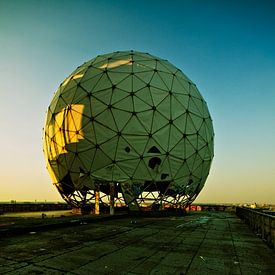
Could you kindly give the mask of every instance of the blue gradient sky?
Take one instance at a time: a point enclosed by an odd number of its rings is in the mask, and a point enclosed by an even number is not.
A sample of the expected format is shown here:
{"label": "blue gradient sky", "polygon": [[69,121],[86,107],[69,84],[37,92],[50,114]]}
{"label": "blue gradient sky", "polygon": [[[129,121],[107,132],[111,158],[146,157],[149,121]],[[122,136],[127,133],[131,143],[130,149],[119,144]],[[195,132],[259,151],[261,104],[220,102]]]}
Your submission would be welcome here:
{"label": "blue gradient sky", "polygon": [[16,200],[21,201],[45,200],[50,201],[60,200],[60,196],[52,185],[46,170],[42,150],[42,130],[46,111],[54,92],[62,81],[79,65],[99,54],[120,50],[127,50],[131,49],[148,52],[168,60],[181,69],[194,81],[206,100],[214,122],[215,136],[215,156],[210,174],[205,186],[196,202],[244,202],[275,203],[275,15],[275,1],[208,1],[204,0],[182,1],[19,1],[0,0],[0,153],[0,201]]}

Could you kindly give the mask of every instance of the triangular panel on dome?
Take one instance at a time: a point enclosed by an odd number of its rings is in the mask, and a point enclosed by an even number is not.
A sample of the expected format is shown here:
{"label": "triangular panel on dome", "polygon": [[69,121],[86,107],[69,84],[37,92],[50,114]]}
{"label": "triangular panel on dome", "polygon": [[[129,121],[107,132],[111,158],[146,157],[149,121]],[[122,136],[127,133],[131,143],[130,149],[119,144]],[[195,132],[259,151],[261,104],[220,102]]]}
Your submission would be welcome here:
{"label": "triangular panel on dome", "polygon": [[129,112],[122,110],[114,108],[112,108],[112,111],[113,117],[117,127],[117,131],[121,132],[129,120],[132,116],[131,112]]}
{"label": "triangular panel on dome", "polygon": [[189,111],[194,114],[198,116],[204,117],[203,116],[203,111],[201,107],[201,102],[196,99],[192,97],[190,97],[188,108]]}
{"label": "triangular panel on dome", "polygon": [[137,96],[133,96],[134,111],[137,112],[142,112],[147,111],[152,109],[152,106],[148,103],[150,103],[150,101],[148,102],[143,98],[136,95]]}
{"label": "triangular panel on dome", "polygon": [[132,56],[130,55],[135,53],[132,51],[117,51],[113,53],[111,57],[113,61],[114,60],[120,60],[127,59],[131,57]]}
{"label": "triangular panel on dome", "polygon": [[181,160],[177,158],[173,157],[173,155],[169,155],[168,162],[169,160],[169,165],[171,173],[170,175],[173,179],[176,178],[177,175],[178,177],[179,167],[183,167],[182,164],[182,160]]}
{"label": "triangular panel on dome", "polygon": [[102,143],[106,141],[112,137],[116,136],[116,132],[113,130],[112,130],[101,124],[96,121],[94,121],[94,127],[97,143]]}
{"label": "triangular panel on dome", "polygon": [[186,127],[188,115],[187,113],[184,113],[178,117],[177,118],[173,120],[173,125],[180,131],[185,134],[186,130]]}
{"label": "triangular panel on dome", "polygon": [[142,66],[144,66],[149,69],[155,69],[156,67],[156,60],[152,59],[146,59],[148,60],[144,60],[140,62],[137,63],[144,65]]}
{"label": "triangular panel on dome", "polygon": [[109,139],[105,142],[100,144],[100,149],[113,160],[118,159],[116,158],[117,152],[117,146],[119,138],[118,136],[115,136]]}
{"label": "triangular panel on dome", "polygon": [[154,178],[150,168],[149,168],[147,163],[142,159],[143,160],[140,160],[136,167],[136,168],[133,174],[133,178],[136,180],[153,180],[153,178]]}
{"label": "triangular panel on dome", "polygon": [[172,117],[170,118],[175,119],[184,113],[185,113],[186,109],[186,107],[185,109],[181,103],[180,103],[176,97],[172,95],[171,97],[170,95],[171,108],[170,106],[171,110],[171,113]]}
{"label": "triangular panel on dome", "polygon": [[130,74],[132,71],[132,60],[127,57],[126,59],[114,60],[108,64],[106,68],[107,68],[108,72],[119,72],[127,74]]}
{"label": "triangular panel on dome", "polygon": [[129,97],[129,93],[120,89],[116,88],[115,88],[112,93],[111,102],[112,105],[127,97]]}
{"label": "triangular panel on dome", "polygon": [[172,91],[173,80],[174,76],[170,73],[166,72],[158,71],[158,74],[159,76],[165,84],[165,87],[166,85],[168,91]]}
{"label": "triangular panel on dome", "polygon": [[191,157],[190,156],[194,155],[196,151],[195,147],[196,146],[187,139],[185,141],[185,155],[187,159]]}
{"label": "triangular panel on dome", "polygon": [[82,151],[78,153],[80,160],[81,158],[82,163],[84,163],[86,168],[87,168],[87,172],[91,171],[90,170],[91,163],[93,162],[93,158],[95,157],[96,149],[95,147],[90,146],[90,148],[85,151]]}
{"label": "triangular panel on dome", "polygon": [[202,97],[195,84],[191,84],[193,85],[190,85],[190,89],[189,89],[191,96],[197,98],[197,99],[201,99]]}
{"label": "triangular panel on dome", "polygon": [[132,78],[132,90],[135,92],[140,90],[146,87],[147,84],[145,83],[147,82],[143,81],[145,80],[138,77],[136,76],[138,75],[133,75]]}
{"label": "triangular panel on dome", "polygon": [[185,82],[181,79],[175,76],[173,80],[172,92],[174,93],[183,94],[189,94],[189,86],[188,82]]}
{"label": "triangular panel on dome", "polygon": [[178,169],[177,171],[174,175],[174,179],[176,180],[180,178],[184,178],[189,177],[191,171],[188,165],[187,164],[186,160],[185,162],[181,162],[183,163],[178,165]]}
{"label": "triangular panel on dome", "polygon": [[150,86],[152,86],[156,88],[168,91],[169,89],[169,88],[160,76],[158,72],[155,72],[150,82]]}
{"label": "triangular panel on dome", "polygon": [[148,133],[145,127],[142,125],[137,117],[138,116],[132,116],[130,120],[128,122],[123,129],[123,135],[148,135]]}
{"label": "triangular panel on dome", "polygon": [[111,164],[112,164],[113,160],[106,154],[99,149],[98,148],[93,159],[93,161],[90,168],[91,174],[94,175],[96,171]]}
{"label": "triangular panel on dome", "polygon": [[112,84],[114,85],[118,85],[121,82],[130,75],[127,73],[122,72],[118,71],[111,70],[107,72],[107,76],[108,75],[110,79]]}
{"label": "triangular panel on dome", "polygon": [[93,92],[101,91],[107,89],[112,88],[112,84],[113,85],[108,76],[106,73],[104,73],[101,78],[100,81],[97,82],[92,91]]}
{"label": "triangular panel on dome", "polygon": [[157,63],[157,69],[162,70],[160,71],[165,71],[169,72],[173,74],[177,72],[178,70],[178,69],[166,60],[159,60]]}
{"label": "triangular panel on dome", "polygon": [[141,155],[144,153],[145,147],[148,141],[148,140],[143,137],[145,136],[137,135],[123,135],[123,138],[130,144],[132,148],[134,148],[137,153]]}
{"label": "triangular panel on dome", "polygon": [[116,85],[116,89],[117,88],[129,93],[133,91],[132,83],[133,81],[132,76],[133,75],[129,74],[128,77],[125,78]]}
{"label": "triangular panel on dome", "polygon": [[159,150],[163,153],[165,153],[169,151],[169,142],[171,133],[170,128],[171,130],[171,126],[172,125],[168,124],[167,125],[161,128],[153,134],[152,139],[151,139],[153,143],[155,142],[157,147],[161,149]]}
{"label": "triangular panel on dome", "polygon": [[107,104],[99,99],[95,97],[93,97],[89,100],[91,101],[92,115],[94,117],[98,115],[104,111],[108,108],[108,104]]}
{"label": "triangular panel on dome", "polygon": [[65,107],[67,106],[67,104],[60,95],[56,101],[52,103],[54,104],[52,105],[53,107],[52,112],[56,114],[60,112],[63,112]]}
{"label": "triangular panel on dome", "polygon": [[105,73],[101,71],[100,73],[93,75],[95,74],[88,75],[86,74],[83,78],[80,85],[84,89],[88,92],[93,92],[96,85],[100,82],[102,78]]}
{"label": "triangular panel on dome", "polygon": [[[154,104],[154,106],[156,106],[166,98],[166,97],[169,98],[169,94],[166,90],[162,90],[152,87],[150,87],[150,90]],[[170,105],[170,103],[168,106],[169,109]]]}
{"label": "triangular panel on dome", "polygon": [[181,94],[174,93],[173,96],[179,103],[179,105],[180,103],[182,107],[180,107],[184,110],[188,109],[189,99],[190,96],[189,95]]}
{"label": "triangular panel on dome", "polygon": [[131,112],[133,112],[133,100],[131,96],[129,94],[129,96],[122,99],[113,104],[113,107],[118,109],[121,110]]}
{"label": "triangular panel on dome", "polygon": [[94,98],[98,99],[99,100],[105,104],[108,105],[110,104],[112,95],[113,92],[111,88],[109,89],[107,89],[95,92],[92,93],[91,100]]}
{"label": "triangular panel on dome", "polygon": [[134,175],[136,168],[138,165],[140,161],[140,159],[138,158],[135,159],[121,160],[117,162],[117,165],[121,170],[125,171],[125,172],[128,176],[127,180],[129,181]]}
{"label": "triangular panel on dome", "polygon": [[71,103],[76,104],[83,104],[86,99],[90,99],[88,97],[89,93],[84,89],[81,87],[77,87],[73,98],[72,97],[71,101],[65,101],[69,104],[73,104]]}
{"label": "triangular panel on dome", "polygon": [[82,125],[82,132],[84,133],[85,139],[88,142],[92,145],[97,143],[96,136],[94,126],[93,120],[92,122],[91,119],[85,117],[85,119],[83,116]]}
{"label": "triangular panel on dome", "polygon": [[141,89],[135,93],[135,96],[147,103],[150,107],[151,106],[153,105],[153,102],[152,97],[150,92],[150,88],[146,87],[145,87]]}
{"label": "triangular panel on dome", "polygon": [[196,130],[199,131],[201,127],[203,122],[203,118],[200,116],[192,113],[191,115],[190,113],[190,119],[191,119]]}
{"label": "triangular panel on dome", "polygon": [[130,144],[124,136],[123,135],[118,137],[117,143],[113,148],[112,150],[116,149],[116,160],[118,161],[122,161],[126,160],[127,161],[131,159],[135,159],[139,158],[140,155],[134,146],[136,145],[134,144]]}
{"label": "triangular panel on dome", "polygon": [[183,139],[183,135],[182,132],[177,129],[177,127],[175,127],[172,123],[170,126],[169,140],[168,145],[168,151],[169,151],[173,148]]}
{"label": "triangular panel on dome", "polygon": [[152,131],[153,134],[160,129],[165,126],[169,124],[169,120],[160,113],[157,111],[155,111],[153,115],[154,116],[153,120]]}
{"label": "triangular panel on dome", "polygon": [[188,113],[187,116],[186,122],[185,133],[188,134],[193,134],[197,132],[196,127],[194,124],[194,123],[191,118],[192,116],[192,114]]}
{"label": "triangular panel on dome", "polygon": [[113,130],[115,132],[119,131],[118,130],[117,126],[116,121],[112,112],[114,111],[111,109],[107,109],[95,117],[95,121],[100,124],[104,126],[109,129]]}
{"label": "triangular panel on dome", "polygon": [[140,71],[135,73],[134,76],[146,85],[149,84],[154,74],[154,71],[153,70],[149,70],[148,72],[148,68],[144,67],[144,70],[146,71]]}
{"label": "triangular panel on dome", "polygon": [[140,122],[147,131],[149,133],[150,133],[152,128],[152,124],[154,120],[154,118],[152,110],[148,110],[148,111],[141,112],[137,114],[137,117]]}

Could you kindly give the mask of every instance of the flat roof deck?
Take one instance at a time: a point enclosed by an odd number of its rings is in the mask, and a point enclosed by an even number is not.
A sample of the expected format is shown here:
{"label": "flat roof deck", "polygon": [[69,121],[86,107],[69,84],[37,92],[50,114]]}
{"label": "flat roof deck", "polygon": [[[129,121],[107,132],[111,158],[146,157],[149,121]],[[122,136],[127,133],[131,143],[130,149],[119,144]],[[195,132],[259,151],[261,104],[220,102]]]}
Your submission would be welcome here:
{"label": "flat roof deck", "polygon": [[91,274],[224,274],[275,274],[275,252],[271,249],[246,226],[234,213],[220,212],[206,212],[191,212],[186,216],[152,217],[118,217],[114,219],[94,219],[90,221],[78,220],[78,225],[61,227],[46,228],[36,232],[30,231],[23,234],[3,235],[0,240],[0,274],[6,274]]}

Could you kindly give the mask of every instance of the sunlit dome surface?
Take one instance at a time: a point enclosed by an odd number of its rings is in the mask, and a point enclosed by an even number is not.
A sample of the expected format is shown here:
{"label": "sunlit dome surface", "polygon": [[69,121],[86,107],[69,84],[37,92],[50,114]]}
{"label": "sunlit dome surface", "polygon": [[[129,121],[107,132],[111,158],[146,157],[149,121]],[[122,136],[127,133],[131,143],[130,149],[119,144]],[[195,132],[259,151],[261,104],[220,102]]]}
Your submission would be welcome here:
{"label": "sunlit dome surface", "polygon": [[157,209],[169,206],[183,206],[191,203],[202,189],[208,175],[213,155],[213,139],[214,135],[212,122],[206,103],[194,83],[177,68],[167,61],[146,53],[131,51],[122,51],[98,56],[78,67],[69,77],[64,80],[56,92],[48,109],[44,131],[44,151],[47,163],[47,167],[53,182],[64,199],[74,206],[80,207],[93,202],[96,191],[100,191],[101,203],[108,204],[111,182],[115,187],[115,203],[124,203],[136,210],[150,205]]}

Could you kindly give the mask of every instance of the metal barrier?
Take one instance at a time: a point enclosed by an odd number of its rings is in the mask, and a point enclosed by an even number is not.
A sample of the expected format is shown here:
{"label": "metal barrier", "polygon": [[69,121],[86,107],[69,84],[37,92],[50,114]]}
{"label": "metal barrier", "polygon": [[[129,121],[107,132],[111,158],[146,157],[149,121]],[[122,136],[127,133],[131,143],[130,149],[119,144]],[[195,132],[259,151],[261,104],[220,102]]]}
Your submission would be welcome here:
{"label": "metal barrier", "polygon": [[270,247],[275,247],[275,216],[260,212],[259,210],[255,210],[242,207],[236,207],[236,212],[237,216],[244,220],[253,230],[256,234],[260,235],[262,239],[264,239]]}
{"label": "metal barrier", "polygon": [[70,208],[72,207],[65,203],[0,203],[0,214],[6,213],[21,212],[26,212],[45,211],[66,210],[72,209]]}

